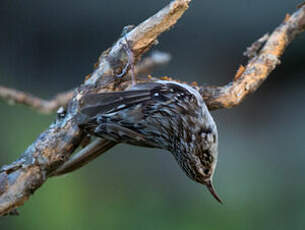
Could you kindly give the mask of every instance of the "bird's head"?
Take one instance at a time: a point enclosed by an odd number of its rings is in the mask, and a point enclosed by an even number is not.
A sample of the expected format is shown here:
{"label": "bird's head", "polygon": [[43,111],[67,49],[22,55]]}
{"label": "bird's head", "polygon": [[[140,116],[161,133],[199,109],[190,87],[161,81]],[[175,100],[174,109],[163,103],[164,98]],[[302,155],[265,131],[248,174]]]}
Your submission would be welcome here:
{"label": "bird's head", "polygon": [[209,191],[218,202],[222,203],[221,198],[217,195],[213,186],[213,177],[215,170],[217,162],[218,151],[217,146],[218,146],[217,133],[217,129],[201,129],[197,132],[193,132],[192,137],[192,141],[183,144],[183,147],[179,149],[183,151],[178,154],[174,154],[179,164],[185,173],[190,179],[206,186]]}

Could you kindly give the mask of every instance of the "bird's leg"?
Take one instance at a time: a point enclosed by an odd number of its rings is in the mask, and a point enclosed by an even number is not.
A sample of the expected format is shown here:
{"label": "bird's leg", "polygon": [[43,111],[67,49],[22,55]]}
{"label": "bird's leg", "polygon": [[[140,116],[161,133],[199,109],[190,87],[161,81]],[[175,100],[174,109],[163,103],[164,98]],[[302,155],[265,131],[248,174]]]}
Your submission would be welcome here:
{"label": "bird's leg", "polygon": [[135,75],[135,60],[134,55],[128,40],[127,39],[126,34],[125,36],[126,46],[124,46],[125,49],[128,56],[128,62],[130,66],[131,73],[132,85],[135,85],[136,84]]}
{"label": "bird's leg", "polygon": [[122,32],[121,37],[124,37],[126,43],[123,44],[123,48],[125,51],[127,55],[128,60],[127,63],[120,74],[119,74],[116,76],[120,78],[122,77],[128,73],[129,67],[131,71],[132,86],[133,84],[134,86],[136,82],[135,79],[135,70],[134,72],[135,66],[135,60],[133,51],[132,51],[130,43],[127,38],[127,33],[133,29],[135,27],[131,25],[124,27]]}

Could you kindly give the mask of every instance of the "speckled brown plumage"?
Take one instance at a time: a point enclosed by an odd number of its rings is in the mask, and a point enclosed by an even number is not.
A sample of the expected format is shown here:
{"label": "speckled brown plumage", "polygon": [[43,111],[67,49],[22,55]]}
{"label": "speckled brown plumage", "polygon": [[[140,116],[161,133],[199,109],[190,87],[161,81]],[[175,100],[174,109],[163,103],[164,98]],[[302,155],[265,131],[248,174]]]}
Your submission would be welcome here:
{"label": "speckled brown plumage", "polygon": [[96,136],[119,143],[126,143],[136,145],[165,149],[171,152],[180,166],[189,178],[202,184],[206,185],[215,198],[220,202],[221,201],[215,192],[211,183],[217,160],[217,152],[218,138],[216,125],[205,104],[198,91],[188,85],[179,83],[160,80],[155,82],[139,84],[134,86],[126,91],[96,94],[91,94],[84,97],[80,115],[77,120],[80,126],[89,133]]}

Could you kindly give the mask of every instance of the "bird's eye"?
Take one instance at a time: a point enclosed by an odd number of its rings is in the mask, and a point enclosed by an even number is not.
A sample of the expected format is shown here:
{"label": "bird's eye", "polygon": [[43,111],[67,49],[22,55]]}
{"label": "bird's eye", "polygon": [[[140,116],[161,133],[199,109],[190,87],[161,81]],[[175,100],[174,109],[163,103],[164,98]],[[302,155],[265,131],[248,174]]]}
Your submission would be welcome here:
{"label": "bird's eye", "polygon": [[204,174],[208,175],[209,173],[209,169],[205,169],[204,172]]}
{"label": "bird's eye", "polygon": [[203,157],[204,160],[209,162],[210,160],[210,154],[208,153],[204,153],[203,155],[204,159]]}
{"label": "bird's eye", "polygon": [[205,167],[209,168],[209,167],[213,161],[213,156],[211,155],[209,150],[204,150],[203,153],[202,153],[198,156],[202,165]]}
{"label": "bird's eye", "polygon": [[206,135],[212,133],[212,129],[210,127],[204,128],[206,127],[202,127],[199,131],[199,135]]}

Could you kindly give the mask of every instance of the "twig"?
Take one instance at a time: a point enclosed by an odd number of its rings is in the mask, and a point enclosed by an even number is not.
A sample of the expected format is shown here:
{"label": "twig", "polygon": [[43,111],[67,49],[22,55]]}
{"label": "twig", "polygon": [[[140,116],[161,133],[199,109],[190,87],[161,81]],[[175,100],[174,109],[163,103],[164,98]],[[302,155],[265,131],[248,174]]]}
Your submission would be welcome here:
{"label": "twig", "polygon": [[[128,81],[123,84],[117,84],[118,80],[115,76],[115,73],[120,71],[126,64],[126,59],[124,56],[123,46],[124,40],[121,38],[109,49],[101,55],[97,68],[88,80],[77,89],[75,95],[70,101],[67,108],[49,128],[41,134],[35,141],[22,155],[19,160],[7,166],[2,167],[0,171],[0,215],[3,215],[23,204],[30,196],[37,189],[47,180],[48,176],[65,162],[79,145],[84,136],[82,132],[76,124],[75,119],[79,111],[79,103],[82,103],[82,97],[88,93],[97,92],[104,92],[116,90],[120,90],[128,86],[132,82]],[[126,35],[136,59],[139,59],[142,54],[147,51],[161,33],[165,31],[175,24],[188,7],[190,0],[176,0],[139,25]]]}
{"label": "twig", "polygon": [[268,40],[269,36],[268,32],[267,34],[264,35],[255,42],[249,47],[247,49],[244,53],[244,55],[251,59],[252,58],[256,56],[257,54],[257,53],[264,43]]}
{"label": "twig", "polygon": [[46,100],[39,98],[27,93],[13,89],[1,86],[0,87],[0,98],[6,101],[11,104],[11,103],[16,104],[23,104],[36,110],[39,112],[47,114],[55,111],[61,106],[65,106],[72,97],[73,95],[73,90],[68,91],[57,95],[52,99],[50,100]]}
{"label": "twig", "polygon": [[136,77],[138,75],[151,73],[151,70],[159,66],[167,64],[170,60],[171,58],[170,54],[164,52],[158,51],[154,51],[150,56],[145,58],[139,63],[135,66],[135,73]]}
{"label": "twig", "polygon": [[250,94],[256,91],[257,88],[261,85],[280,62],[280,58],[287,47],[296,36],[305,30],[305,7],[304,5],[299,9],[274,30],[274,31],[269,37],[260,52],[251,59],[249,61],[242,74],[231,82],[223,86],[213,87],[214,86],[201,87],[199,88],[200,92],[207,104],[209,109],[213,110],[223,108],[230,108],[238,105]]}

